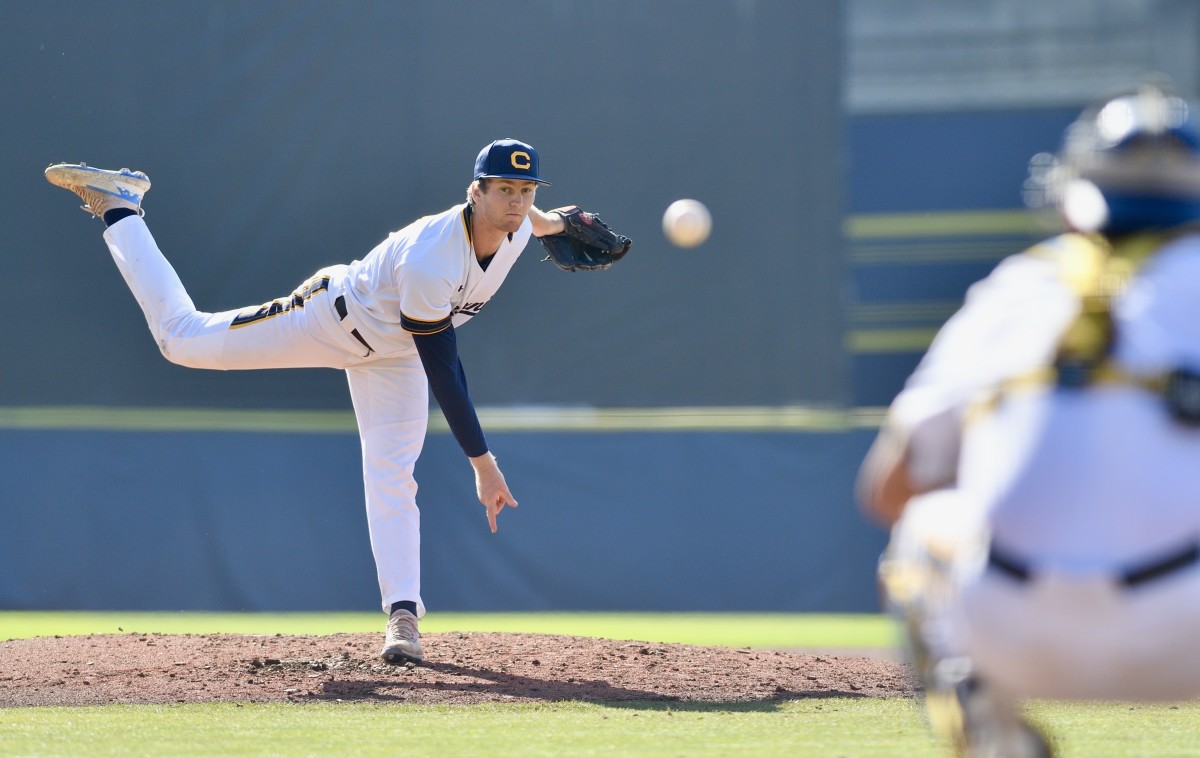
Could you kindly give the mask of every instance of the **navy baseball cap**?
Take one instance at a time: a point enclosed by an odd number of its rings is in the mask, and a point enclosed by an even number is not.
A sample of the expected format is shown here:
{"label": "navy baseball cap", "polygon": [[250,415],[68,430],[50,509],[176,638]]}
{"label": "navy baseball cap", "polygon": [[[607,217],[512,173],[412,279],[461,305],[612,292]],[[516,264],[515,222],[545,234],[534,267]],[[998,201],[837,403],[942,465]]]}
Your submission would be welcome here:
{"label": "navy baseball cap", "polygon": [[474,179],[487,178],[497,178],[533,181],[545,185],[551,184],[539,177],[539,160],[538,153],[532,146],[514,139],[505,139],[492,142],[481,150],[475,162]]}

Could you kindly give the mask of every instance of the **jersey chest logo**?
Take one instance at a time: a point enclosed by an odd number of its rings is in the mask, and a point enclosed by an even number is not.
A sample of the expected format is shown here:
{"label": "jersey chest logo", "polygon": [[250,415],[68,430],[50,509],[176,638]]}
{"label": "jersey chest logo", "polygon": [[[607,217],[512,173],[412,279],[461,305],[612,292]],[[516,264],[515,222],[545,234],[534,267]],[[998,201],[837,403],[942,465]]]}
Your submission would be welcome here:
{"label": "jersey chest logo", "polygon": [[487,300],[482,302],[465,303],[454,308],[451,315],[456,315],[462,313],[472,317],[478,314],[486,304]]}

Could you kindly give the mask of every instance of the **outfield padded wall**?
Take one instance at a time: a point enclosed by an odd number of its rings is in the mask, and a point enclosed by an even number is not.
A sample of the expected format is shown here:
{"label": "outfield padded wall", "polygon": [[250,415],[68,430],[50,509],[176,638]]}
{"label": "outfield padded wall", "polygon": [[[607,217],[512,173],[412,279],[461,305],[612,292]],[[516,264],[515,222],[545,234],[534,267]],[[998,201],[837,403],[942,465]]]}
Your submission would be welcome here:
{"label": "outfield padded wall", "polygon": [[[834,0],[713,0],[700,7],[689,0],[523,0],[517,3],[237,2],[108,4],[68,0],[24,6],[0,27],[0,136],[0,217],[7,282],[0,361],[0,409],[178,408],[349,412],[345,377],[330,370],[215,372],[179,368],[164,361],[101,239],[102,225],[41,176],[47,164],[66,161],[145,170],[154,182],[145,204],[147,221],[200,309],[217,312],[282,298],[320,266],[361,257],[390,231],[461,201],[479,148],[494,138],[521,137],[541,151],[543,209],[577,202],[635,240],[622,265],[596,275],[561,273],[531,245],[485,313],[458,335],[473,395],[480,406],[847,406],[850,383],[840,319],[843,178],[842,5]],[[774,434],[490,435],[523,506],[489,536],[471,490],[471,472],[448,436],[434,435],[420,464],[429,604],[443,608],[845,608],[866,606],[873,536],[845,504],[858,443]],[[121,430],[37,427],[0,430],[4,525],[0,532],[0,608],[302,609],[371,607],[377,602],[363,510],[356,435]],[[716,219],[711,241],[690,252],[668,246],[660,231],[661,212],[682,195],[704,200]],[[842,542],[867,534],[855,557],[833,555],[826,527]]]}
{"label": "outfield padded wall", "polygon": [[[501,514],[499,533],[492,535],[474,493],[471,469],[448,433],[431,434],[417,470],[422,518],[424,601],[434,610],[723,610],[876,612],[874,563],[886,535],[862,520],[849,497],[855,468],[870,441],[869,430],[732,432],[497,433],[491,436],[520,507]],[[357,436],[351,433],[299,434],[236,432],[75,431],[0,429],[0,459],[5,462],[5,527],[0,532],[0,609],[228,610],[233,611],[372,610],[379,602],[363,504]]]}

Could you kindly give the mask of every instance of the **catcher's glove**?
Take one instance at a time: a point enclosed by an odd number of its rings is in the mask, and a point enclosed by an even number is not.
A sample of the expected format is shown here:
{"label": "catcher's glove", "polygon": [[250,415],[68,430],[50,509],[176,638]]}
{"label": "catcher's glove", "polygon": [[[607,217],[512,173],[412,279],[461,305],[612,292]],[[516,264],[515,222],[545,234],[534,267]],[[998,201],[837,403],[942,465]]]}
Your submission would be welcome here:
{"label": "catcher's glove", "polygon": [[552,210],[563,217],[565,229],[562,233],[539,238],[548,255],[547,260],[551,260],[564,271],[586,271],[607,269],[627,253],[631,245],[631,239],[615,233],[595,214],[583,211],[574,205]]}

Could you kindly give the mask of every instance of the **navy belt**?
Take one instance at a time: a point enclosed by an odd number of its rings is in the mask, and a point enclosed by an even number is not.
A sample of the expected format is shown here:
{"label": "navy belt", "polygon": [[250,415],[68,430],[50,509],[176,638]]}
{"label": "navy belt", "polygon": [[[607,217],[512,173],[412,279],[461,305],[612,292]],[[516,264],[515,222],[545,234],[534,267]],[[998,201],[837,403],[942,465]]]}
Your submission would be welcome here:
{"label": "navy belt", "polygon": [[[339,319],[344,321],[347,317],[348,313],[345,302],[344,296],[340,295],[334,301],[335,309],[339,316]],[[352,328],[349,333],[358,340],[369,352],[373,352],[373,349],[365,339],[361,335],[356,328]]]}
{"label": "navy belt", "polygon": [[[1194,544],[1185,548],[1155,560],[1135,565],[1117,575],[1117,584],[1127,588],[1133,588],[1164,577],[1189,567],[1200,561],[1200,544]],[[1025,562],[998,548],[994,544],[989,547],[987,562],[990,568],[1016,581],[1024,583],[1030,581],[1036,572]]]}

